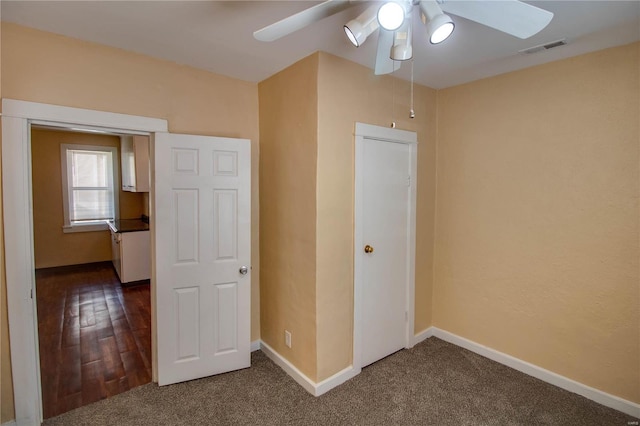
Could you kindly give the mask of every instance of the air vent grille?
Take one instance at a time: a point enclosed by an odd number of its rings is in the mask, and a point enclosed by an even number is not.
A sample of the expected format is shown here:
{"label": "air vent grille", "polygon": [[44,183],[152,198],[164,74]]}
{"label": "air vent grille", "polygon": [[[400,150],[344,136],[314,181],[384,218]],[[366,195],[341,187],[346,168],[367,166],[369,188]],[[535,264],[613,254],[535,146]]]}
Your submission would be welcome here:
{"label": "air vent grille", "polygon": [[524,49],[519,51],[520,54],[532,54],[551,49],[566,45],[567,43],[566,39],[558,40],[544,44],[539,45]]}

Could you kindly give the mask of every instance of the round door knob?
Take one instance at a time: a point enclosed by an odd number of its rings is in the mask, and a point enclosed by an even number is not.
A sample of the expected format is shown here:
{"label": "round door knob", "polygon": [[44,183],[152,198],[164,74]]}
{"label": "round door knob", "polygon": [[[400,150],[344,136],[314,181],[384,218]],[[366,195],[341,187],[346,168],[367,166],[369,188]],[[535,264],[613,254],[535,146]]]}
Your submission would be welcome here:
{"label": "round door knob", "polygon": [[372,253],[374,252],[374,248],[372,246],[368,245],[367,244],[364,248],[365,253]]}
{"label": "round door knob", "polygon": [[247,266],[243,266],[239,269],[239,273],[242,275],[246,275],[248,272],[248,268]]}

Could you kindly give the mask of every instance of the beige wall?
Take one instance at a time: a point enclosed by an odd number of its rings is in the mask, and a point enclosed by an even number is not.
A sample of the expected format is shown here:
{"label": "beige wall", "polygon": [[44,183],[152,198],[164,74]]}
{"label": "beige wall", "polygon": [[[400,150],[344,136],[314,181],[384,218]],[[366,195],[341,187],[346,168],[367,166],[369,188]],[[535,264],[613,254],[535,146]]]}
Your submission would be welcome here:
{"label": "beige wall", "polygon": [[[129,52],[2,22],[2,46],[1,93],[4,98],[16,99],[167,119],[171,132],[246,138],[252,140],[252,325],[252,341],[259,338],[259,311],[258,156],[258,94],[257,85]],[[2,368],[7,362],[3,356]]]}
{"label": "beige wall", "polygon": [[[260,138],[260,166],[261,292],[261,339],[286,358],[312,380],[316,379],[316,188],[317,134],[317,84],[318,54],[313,54],[259,84]],[[292,332],[292,348],[287,348],[284,343],[284,329]]]}
{"label": "beige wall", "polygon": [[[393,109],[397,111],[396,121],[399,128],[418,131],[419,149],[416,309],[416,332],[431,326],[431,301],[433,270],[433,234],[435,203],[435,179],[436,91],[416,85],[416,120],[409,119],[409,83],[388,77],[374,77],[369,69],[320,51],[260,83],[261,197],[261,338],[313,380],[320,381],[349,366],[352,362],[353,318],[353,233],[354,123],[358,121],[385,126],[391,124]],[[284,328],[293,331],[293,346],[290,350],[283,343]],[[395,107],[390,106],[395,95]]]}
{"label": "beige wall", "polygon": [[370,69],[326,53],[320,53],[318,92],[318,113],[317,272],[316,276],[317,286],[318,380],[322,380],[349,366],[352,360],[353,324],[353,282],[354,188],[354,122],[360,122],[388,127],[394,119],[398,128],[418,132],[418,152],[416,258],[415,332],[419,332],[431,326],[431,299],[433,280],[433,241],[435,198],[436,91],[420,85],[414,85],[416,119],[409,119],[410,83],[387,76],[374,76]]}
{"label": "beige wall", "polygon": [[[15,418],[13,395],[12,379],[9,338],[7,306],[6,295],[6,284],[4,254],[4,244],[3,227],[0,226],[0,424],[11,420]],[[0,175],[0,220],[2,217],[2,180]],[[0,33],[0,77],[1,75],[1,64],[2,38]],[[0,85],[0,100],[2,96],[1,83]],[[0,146],[1,144],[1,123],[0,125]],[[0,112],[2,108],[0,104]]]}
{"label": "beige wall", "polygon": [[[0,424],[7,422],[15,418],[11,367],[9,337],[6,292],[6,284],[4,254],[4,244],[3,227],[0,227],[0,326]],[[2,180],[0,174],[0,219],[2,216]],[[0,144],[1,142],[1,124],[0,126]],[[1,162],[1,152],[0,154],[0,164]]]}
{"label": "beige wall", "polygon": [[438,95],[438,178],[436,268],[433,325],[593,387],[634,402],[640,402],[640,315],[638,198],[639,194],[640,44],[636,43],[515,72],[440,91]]}
{"label": "beige wall", "polygon": [[[0,248],[0,273],[2,285],[1,290],[1,303],[2,303],[0,335],[0,356],[1,360],[0,371],[0,425],[15,418],[12,381],[11,363],[10,356],[9,336],[6,297],[6,290],[4,272],[4,250]],[[0,238],[2,238],[3,231],[0,227]],[[0,207],[3,205],[0,199]]]}
{"label": "beige wall", "polygon": [[[0,291],[1,304],[0,319],[0,358],[1,362],[0,367],[0,425],[15,418],[10,353],[9,337],[6,292],[4,261],[4,245],[3,228],[0,226],[0,282],[1,286]],[[0,212],[2,208],[2,197],[0,197]],[[0,195],[2,194],[0,184]]]}
{"label": "beige wall", "polygon": [[[120,147],[120,138],[115,136],[36,129],[32,129],[31,136],[33,208],[34,242],[35,268],[43,268],[111,260],[111,244],[109,231],[63,233],[63,204],[60,149],[60,144],[78,144]],[[120,218],[138,218],[145,210],[143,193],[126,192],[118,190]]]}

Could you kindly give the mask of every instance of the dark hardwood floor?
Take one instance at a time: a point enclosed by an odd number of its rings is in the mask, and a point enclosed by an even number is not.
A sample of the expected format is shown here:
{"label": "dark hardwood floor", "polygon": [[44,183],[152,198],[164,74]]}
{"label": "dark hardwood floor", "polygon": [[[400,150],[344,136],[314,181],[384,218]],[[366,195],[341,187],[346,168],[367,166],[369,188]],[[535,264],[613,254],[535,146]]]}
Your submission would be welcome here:
{"label": "dark hardwood floor", "polygon": [[110,262],[36,270],[39,342],[44,418],[52,417],[70,410],[114,395],[151,381],[151,333],[150,296],[149,285],[122,287]]}

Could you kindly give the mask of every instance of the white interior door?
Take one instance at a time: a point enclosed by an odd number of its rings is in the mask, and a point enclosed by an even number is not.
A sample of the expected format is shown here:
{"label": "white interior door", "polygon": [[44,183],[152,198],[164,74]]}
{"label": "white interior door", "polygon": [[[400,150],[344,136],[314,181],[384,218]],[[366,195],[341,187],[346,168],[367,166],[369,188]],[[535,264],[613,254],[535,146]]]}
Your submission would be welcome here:
{"label": "white interior door", "polygon": [[204,377],[250,366],[250,285],[251,281],[250,252],[250,141],[246,140],[162,133],[155,133],[155,206],[154,210],[155,228],[156,302],[158,365],[158,383],[164,385]]}
{"label": "white interior door", "polygon": [[363,244],[355,250],[361,257],[360,262],[362,274],[362,319],[361,323],[362,343],[362,368],[405,347],[408,316],[407,301],[407,284],[409,277],[409,264],[410,246],[409,225],[410,221],[411,145],[371,139],[363,139],[361,150],[361,213],[361,241],[355,242]]}

